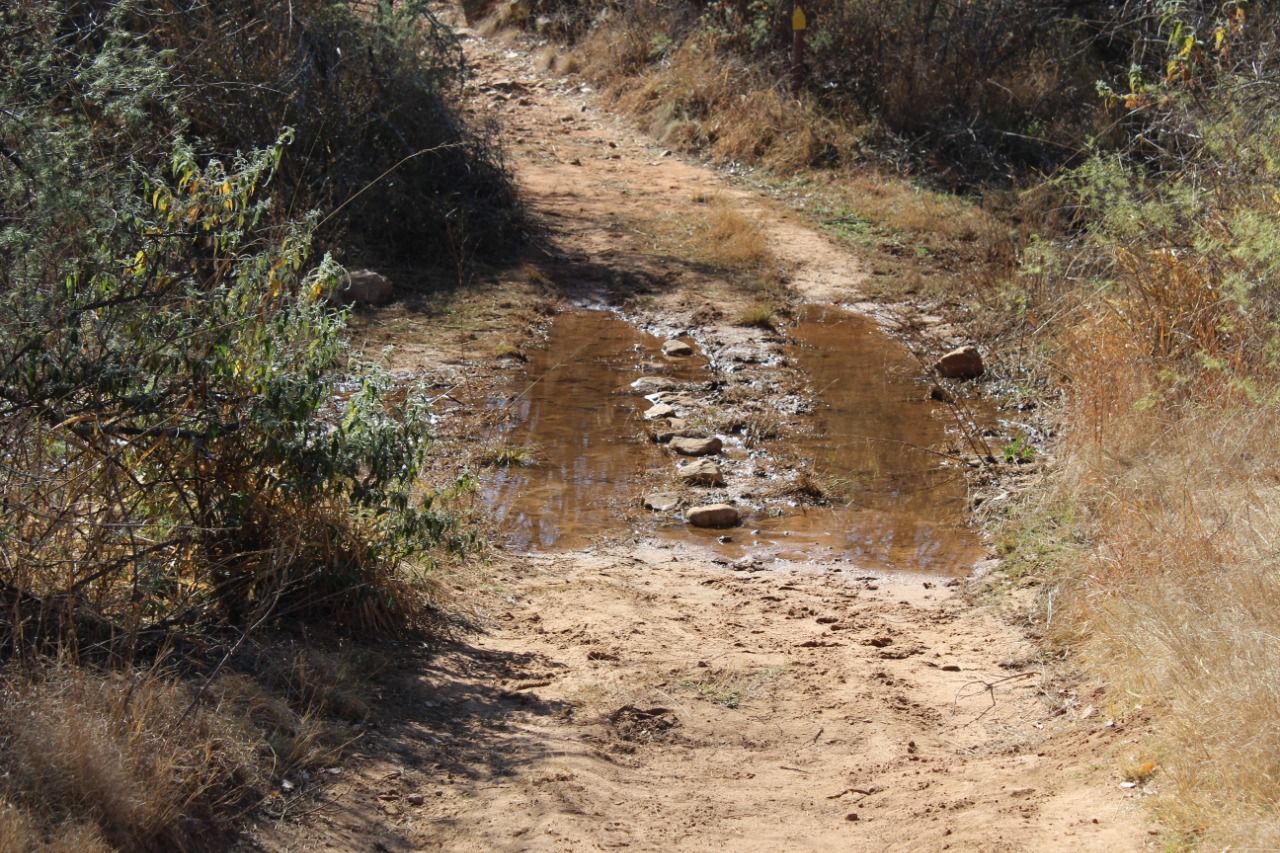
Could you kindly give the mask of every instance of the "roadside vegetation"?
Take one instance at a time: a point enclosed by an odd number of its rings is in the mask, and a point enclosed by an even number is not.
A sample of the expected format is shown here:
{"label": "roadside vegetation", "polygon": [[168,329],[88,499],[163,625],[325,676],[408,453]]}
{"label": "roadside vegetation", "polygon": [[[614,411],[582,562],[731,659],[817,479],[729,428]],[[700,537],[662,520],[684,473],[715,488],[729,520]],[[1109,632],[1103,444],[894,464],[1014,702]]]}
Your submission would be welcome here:
{"label": "roadside vegetation", "polygon": [[[389,258],[454,278],[474,256],[495,257],[518,235],[520,211],[489,133],[460,118],[461,52],[422,4],[277,3],[265,5],[61,0],[7,5],[0,15],[0,640],[0,850],[221,849],[242,817],[282,803],[359,734],[351,727],[367,714],[359,685],[378,670],[341,637],[403,634],[433,623],[430,563],[468,540],[444,507],[449,493],[424,490],[417,476],[430,442],[422,390],[357,357],[344,338],[346,318],[327,298],[344,274],[339,259]],[[290,639],[312,627],[307,644]]]}
{"label": "roadside vegetation", "polygon": [[1039,582],[1046,640],[1110,684],[1108,714],[1152,719],[1156,735],[1118,776],[1150,787],[1173,847],[1270,849],[1280,845],[1280,683],[1274,662],[1280,623],[1275,543],[1280,524],[1276,418],[1280,340],[1280,15],[1269,4],[1180,0],[1122,3],[815,0],[808,4],[808,61],[799,98],[788,94],[791,3],[773,0],[725,0],[708,4],[539,0],[502,9],[501,15],[559,40],[568,60],[664,144],[759,169],[757,179],[874,262],[873,290],[892,298],[927,298],[960,313],[997,357],[994,375],[1039,406],[1046,434],[1059,436],[1034,452],[1053,463],[1045,485],[993,519],[1011,571]]}

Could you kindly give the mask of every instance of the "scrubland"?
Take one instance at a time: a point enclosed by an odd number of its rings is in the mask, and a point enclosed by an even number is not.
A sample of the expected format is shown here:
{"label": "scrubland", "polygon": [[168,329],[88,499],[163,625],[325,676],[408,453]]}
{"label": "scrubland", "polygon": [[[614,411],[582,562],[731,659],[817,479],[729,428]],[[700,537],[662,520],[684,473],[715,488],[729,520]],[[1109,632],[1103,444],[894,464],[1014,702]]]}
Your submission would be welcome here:
{"label": "scrubland", "polygon": [[[349,267],[377,257],[451,285],[510,254],[527,229],[494,129],[464,109],[462,51],[424,3],[277,3],[258,14],[221,4],[62,1],[0,10],[0,266],[0,849],[192,849],[218,846],[246,815],[270,810],[285,789],[339,757],[368,710],[364,684],[380,667],[347,638],[428,631],[442,619],[432,568],[469,548],[448,501],[468,485],[426,487],[418,476],[430,451],[425,392],[358,357],[327,297]],[[788,93],[789,5],[769,1],[655,4],[536,1],[503,16],[559,39],[550,63],[578,70],[662,144],[759,170],[752,177],[870,258],[895,299],[926,293],[948,304],[995,354],[993,375],[1039,406],[1048,474],[990,521],[1010,575],[1035,583],[1045,651],[1105,682],[1108,715],[1150,719],[1154,732],[1131,775],[1151,784],[1171,847],[1271,847],[1280,844],[1277,539],[1280,508],[1276,425],[1280,258],[1280,17],[1264,3],[837,1],[813,6],[804,89]],[[713,198],[682,223],[654,223],[654,238],[689,246],[695,261],[754,275],[762,298],[739,322],[772,325],[778,277],[751,223]]]}

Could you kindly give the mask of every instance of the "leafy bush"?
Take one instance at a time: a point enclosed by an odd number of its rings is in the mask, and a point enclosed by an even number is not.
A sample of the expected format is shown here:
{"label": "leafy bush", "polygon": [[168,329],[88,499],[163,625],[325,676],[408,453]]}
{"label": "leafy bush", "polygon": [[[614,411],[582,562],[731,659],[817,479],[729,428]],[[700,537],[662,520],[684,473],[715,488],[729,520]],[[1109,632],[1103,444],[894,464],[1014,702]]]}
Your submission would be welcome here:
{"label": "leafy bush", "polygon": [[452,526],[414,486],[428,433],[423,396],[351,357],[342,341],[343,318],[323,300],[341,270],[330,260],[308,261],[317,215],[290,221],[279,215],[271,197],[291,132],[271,146],[224,159],[199,155],[185,137],[180,90],[165,69],[165,57],[134,38],[127,6],[117,6],[85,36],[69,6],[28,4],[2,13],[0,145],[0,496],[0,580],[11,644],[75,629],[82,641],[140,637],[148,630],[220,619],[245,625],[273,613],[322,613],[357,624],[394,628],[414,605],[397,580],[400,562],[426,545],[449,538]]}

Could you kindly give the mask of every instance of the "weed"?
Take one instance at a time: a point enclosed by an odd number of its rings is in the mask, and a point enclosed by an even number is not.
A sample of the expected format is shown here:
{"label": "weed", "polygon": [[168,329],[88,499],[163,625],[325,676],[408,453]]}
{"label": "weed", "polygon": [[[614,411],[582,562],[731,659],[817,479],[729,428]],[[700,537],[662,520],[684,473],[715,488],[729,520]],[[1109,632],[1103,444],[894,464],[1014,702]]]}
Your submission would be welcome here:
{"label": "weed", "polygon": [[1003,461],[1007,463],[1024,463],[1032,461],[1035,453],[1034,448],[1024,435],[1020,434],[1004,446],[1001,452]]}
{"label": "weed", "polygon": [[680,686],[694,691],[703,699],[730,709],[735,709],[760,694],[767,684],[775,680],[780,675],[781,669],[771,667],[751,672],[711,668],[698,671],[679,681]]}
{"label": "weed", "polygon": [[500,440],[480,448],[473,456],[473,463],[482,467],[532,467],[538,464],[538,455],[537,448],[532,445],[514,443],[507,440]]}
{"label": "weed", "polygon": [[528,358],[518,346],[508,341],[501,341],[493,348],[493,358],[498,359],[508,358],[522,362],[527,362]]}
{"label": "weed", "polygon": [[745,327],[755,327],[771,331],[775,331],[778,321],[775,306],[769,303],[757,302],[746,307],[733,318],[734,325]]}

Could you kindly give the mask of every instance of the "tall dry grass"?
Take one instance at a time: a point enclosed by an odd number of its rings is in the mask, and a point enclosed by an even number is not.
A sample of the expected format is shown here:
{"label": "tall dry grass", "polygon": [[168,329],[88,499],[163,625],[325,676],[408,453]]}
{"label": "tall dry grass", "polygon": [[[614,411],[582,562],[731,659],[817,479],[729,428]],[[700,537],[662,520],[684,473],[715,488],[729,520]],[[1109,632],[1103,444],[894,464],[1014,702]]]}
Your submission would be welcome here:
{"label": "tall dry grass", "polygon": [[[1129,244],[1107,246],[1109,279],[1104,287],[1077,287],[1056,292],[1055,367],[1065,379],[1064,438],[1057,449],[1062,463],[1046,493],[1022,508],[1022,519],[1058,518],[1057,528],[1032,533],[1024,544],[1048,553],[1066,541],[1047,578],[1046,613],[1050,637],[1110,683],[1111,712],[1121,716],[1143,707],[1157,732],[1132,760],[1154,764],[1153,807],[1180,844],[1216,849],[1275,849],[1280,843],[1280,469],[1280,422],[1275,418],[1280,382],[1275,362],[1275,316],[1270,300],[1272,270],[1252,248],[1274,244],[1271,233],[1256,231],[1248,244],[1221,224],[1249,220],[1255,196],[1224,187],[1211,212],[1186,227],[1181,248],[1151,247],[1156,232],[1139,232]],[[1244,279],[1258,283],[1247,299],[1234,284]]]}
{"label": "tall dry grass", "polygon": [[[1140,704],[1151,710],[1159,734],[1142,759],[1156,761],[1157,813],[1178,831],[1199,835],[1208,849],[1275,849],[1280,842],[1280,499],[1280,427],[1268,407],[1224,400],[1217,403],[1187,402],[1153,412],[1115,407],[1095,431],[1077,431],[1058,484],[1060,503],[1073,505],[1090,544],[1080,562],[1057,567],[1050,590],[1052,639],[1078,650],[1083,660],[1110,680],[1113,712],[1123,714]],[[1139,390],[1130,379],[1120,379],[1130,392]]]}
{"label": "tall dry grass", "polygon": [[264,769],[243,718],[218,707],[197,703],[189,688],[157,672],[101,674],[66,666],[42,672],[36,677],[9,672],[0,689],[5,714],[0,721],[0,759],[6,771],[0,779],[0,850],[175,850],[210,849],[229,828],[229,820],[258,800],[254,793],[263,785]]}

